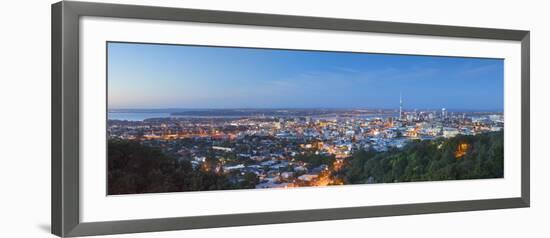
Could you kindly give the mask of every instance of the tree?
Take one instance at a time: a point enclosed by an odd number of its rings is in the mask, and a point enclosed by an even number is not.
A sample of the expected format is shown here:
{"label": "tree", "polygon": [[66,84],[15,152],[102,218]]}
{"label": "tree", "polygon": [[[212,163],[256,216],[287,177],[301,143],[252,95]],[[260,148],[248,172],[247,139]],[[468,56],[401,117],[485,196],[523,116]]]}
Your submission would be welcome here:
{"label": "tree", "polygon": [[[448,139],[438,139],[431,141],[410,141],[402,150],[394,149],[382,152],[360,150],[354,153],[349,162],[350,166],[346,170],[344,180],[350,184],[373,182],[379,183],[387,182],[429,181],[463,179],[501,178],[503,174],[503,131],[470,136],[458,136]],[[467,144],[467,152],[458,158],[455,153],[460,144]]]}
{"label": "tree", "polygon": [[230,188],[230,184],[225,176],[199,170],[194,170],[190,162],[184,160],[180,161],[163,153],[159,149],[152,147],[143,145],[136,141],[120,140],[108,140],[108,194],[128,194],[145,193],[168,192],[209,190]]}
{"label": "tree", "polygon": [[255,188],[255,186],[259,183],[259,179],[257,175],[254,173],[253,173],[250,172],[245,174],[243,179],[245,179],[240,183],[241,188]]}

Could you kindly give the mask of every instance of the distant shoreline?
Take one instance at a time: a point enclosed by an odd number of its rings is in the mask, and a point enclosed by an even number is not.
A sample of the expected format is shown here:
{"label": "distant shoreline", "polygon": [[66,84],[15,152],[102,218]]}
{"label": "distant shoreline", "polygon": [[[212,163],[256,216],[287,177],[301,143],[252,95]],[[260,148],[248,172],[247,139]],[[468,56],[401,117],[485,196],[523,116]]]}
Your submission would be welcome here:
{"label": "distant shoreline", "polygon": [[[362,111],[369,112],[392,111],[398,111],[398,108],[116,108],[114,109],[108,109],[108,113],[185,113],[194,112],[217,111],[281,111],[285,110],[292,111],[305,111],[312,110],[319,111],[323,110],[330,111]],[[449,112],[479,113],[503,113],[503,109],[462,109],[444,108]],[[442,108],[404,108],[404,112],[421,111],[441,111]]]}
{"label": "distant shoreline", "polygon": [[[147,119],[157,118],[202,119],[223,119],[258,118],[269,117],[286,118],[301,117],[322,118],[341,117],[339,118],[353,117],[357,118],[394,117],[398,117],[398,109],[331,109],[200,109],[202,110],[193,109],[185,110],[179,109],[175,110],[165,109],[152,110],[148,109],[123,109],[125,110],[111,111],[108,112],[108,120],[112,120],[143,121]],[[473,111],[446,111],[451,113],[464,114],[470,116],[484,116],[496,114],[502,114],[502,112],[490,111]],[[416,110],[419,112],[427,112],[436,114],[442,112],[439,110]],[[414,110],[404,110],[405,113],[414,112]]]}

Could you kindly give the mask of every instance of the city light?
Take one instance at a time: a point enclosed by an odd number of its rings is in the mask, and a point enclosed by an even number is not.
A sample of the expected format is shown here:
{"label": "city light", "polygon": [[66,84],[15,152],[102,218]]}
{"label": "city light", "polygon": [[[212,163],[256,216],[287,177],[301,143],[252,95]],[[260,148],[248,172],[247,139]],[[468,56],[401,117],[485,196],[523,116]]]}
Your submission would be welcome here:
{"label": "city light", "polygon": [[[165,153],[173,155],[182,160],[189,161],[196,167],[205,172],[211,172],[232,177],[235,182],[242,181],[245,175],[252,174],[258,178],[256,188],[287,188],[311,186],[343,185],[344,181],[340,172],[346,168],[352,155],[359,150],[387,151],[393,148],[403,148],[408,142],[416,140],[434,140],[438,138],[450,138],[460,135],[474,135],[503,129],[503,117],[501,113],[485,112],[454,112],[446,109],[436,110],[408,110],[403,107],[403,98],[399,97],[399,110],[347,110],[343,109],[325,110],[306,109],[271,112],[265,110],[261,115],[252,111],[250,115],[208,118],[179,117],[157,118],[140,121],[109,120],[108,136],[113,139],[135,140],[146,145],[161,147]],[[464,141],[458,145],[454,153],[455,159],[462,159],[472,146]],[[206,158],[218,162],[210,165]],[[266,116],[266,112],[272,115]]]}

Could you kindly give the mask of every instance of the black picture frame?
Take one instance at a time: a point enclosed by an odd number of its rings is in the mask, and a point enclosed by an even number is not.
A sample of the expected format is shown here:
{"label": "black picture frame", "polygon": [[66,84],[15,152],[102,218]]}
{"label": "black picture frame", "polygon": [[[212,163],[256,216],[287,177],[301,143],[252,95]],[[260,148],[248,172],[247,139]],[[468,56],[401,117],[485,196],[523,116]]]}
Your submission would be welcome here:
{"label": "black picture frame", "polygon": [[[418,24],[311,17],[203,10],[82,2],[61,1],[52,5],[52,52],[51,93],[52,109],[52,150],[51,154],[52,186],[51,222],[53,234],[64,237],[189,229],[298,222],[419,214],[496,209],[529,207],[530,201],[530,82],[530,31]],[[83,16],[89,16],[212,23],[345,31],[387,33],[434,36],[507,40],[521,42],[521,197],[511,197],[495,199],[372,206],[256,213],[132,220],[126,220],[102,222],[81,222],[79,218],[79,52],[79,19]]]}

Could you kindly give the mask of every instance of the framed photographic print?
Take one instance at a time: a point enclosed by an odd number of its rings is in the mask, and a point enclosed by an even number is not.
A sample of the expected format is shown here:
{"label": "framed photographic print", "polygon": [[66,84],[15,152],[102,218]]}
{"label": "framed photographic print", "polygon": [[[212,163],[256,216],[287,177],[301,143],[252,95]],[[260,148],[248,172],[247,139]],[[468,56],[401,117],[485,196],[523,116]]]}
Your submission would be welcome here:
{"label": "framed photographic print", "polygon": [[63,237],[326,220],[525,207],[529,205],[529,32],[525,31],[232,12],[64,1],[52,5],[52,233]]}

